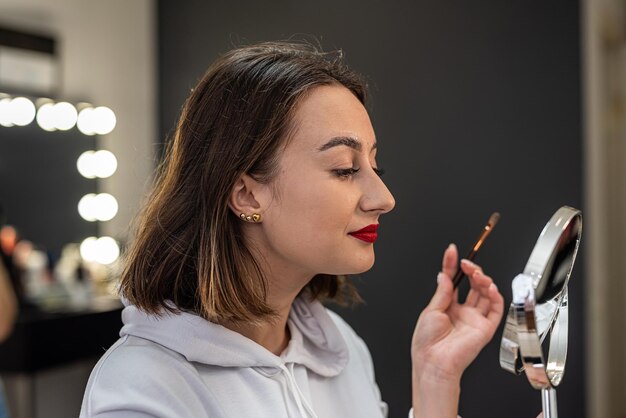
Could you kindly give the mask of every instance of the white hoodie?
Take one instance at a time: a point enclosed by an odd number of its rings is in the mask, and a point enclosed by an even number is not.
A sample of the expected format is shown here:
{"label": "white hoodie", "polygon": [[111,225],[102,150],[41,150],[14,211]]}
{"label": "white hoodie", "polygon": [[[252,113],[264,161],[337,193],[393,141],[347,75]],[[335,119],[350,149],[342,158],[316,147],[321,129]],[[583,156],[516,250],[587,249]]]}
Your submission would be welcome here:
{"label": "white hoodie", "polygon": [[382,401],[375,381],[372,361],[366,345],[346,322],[318,302],[299,297],[294,302],[288,321],[291,339],[282,356],[277,356],[242,335],[190,313],[149,315],[132,306],[127,306],[122,313],[123,327],[120,333],[121,338],[107,351],[91,373],[82,404],[81,418],[98,417],[238,418],[259,417],[379,418],[387,416],[387,405]]}

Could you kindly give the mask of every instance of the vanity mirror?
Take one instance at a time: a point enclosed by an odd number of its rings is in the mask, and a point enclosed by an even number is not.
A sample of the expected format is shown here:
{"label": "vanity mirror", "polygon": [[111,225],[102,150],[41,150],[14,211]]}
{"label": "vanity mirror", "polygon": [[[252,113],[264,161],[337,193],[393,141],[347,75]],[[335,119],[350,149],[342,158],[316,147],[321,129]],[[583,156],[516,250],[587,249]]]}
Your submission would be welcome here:
{"label": "vanity mirror", "polygon": [[[556,387],[560,384],[564,374],[567,351],[568,313],[568,291],[567,287],[578,249],[582,231],[582,215],[580,211],[567,206],[558,209],[543,229],[531,254],[523,273],[515,277],[512,283],[513,299],[509,309],[500,349],[500,364],[503,369],[515,374],[524,372],[533,388],[541,390],[544,418],[557,418]],[[549,345],[548,357],[544,355],[542,344]]]}
{"label": "vanity mirror", "polygon": [[66,131],[46,132],[35,124],[22,127],[0,127],[0,205],[2,206],[6,222],[16,227],[21,236],[53,254],[60,254],[63,246],[69,242],[81,242],[85,237],[98,235],[97,224],[82,219],[77,208],[78,203],[84,195],[98,191],[98,180],[84,178],[77,170],[77,160],[81,153],[96,148],[96,137],[83,135],[76,129]]}

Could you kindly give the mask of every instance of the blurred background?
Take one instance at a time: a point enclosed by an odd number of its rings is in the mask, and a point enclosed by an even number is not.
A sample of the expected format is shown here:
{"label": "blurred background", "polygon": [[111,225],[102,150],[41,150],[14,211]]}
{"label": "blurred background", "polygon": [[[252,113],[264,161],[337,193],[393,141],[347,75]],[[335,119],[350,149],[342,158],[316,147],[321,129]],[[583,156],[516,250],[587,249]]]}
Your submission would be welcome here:
{"label": "blurred background", "polygon": [[[120,269],[118,256],[131,239],[131,225],[151,184],[153,171],[189,92],[216,56],[238,45],[276,39],[308,39],[328,50],[341,49],[349,65],[366,76],[372,89],[368,106],[379,144],[379,163],[386,171],[384,179],[397,199],[396,210],[382,218],[375,268],[355,280],[367,304],[354,309],[337,309],[364,339],[372,352],[379,385],[392,417],[405,417],[410,407],[410,340],[417,317],[434,291],[442,253],[451,241],[466,253],[491,213],[497,210],[503,217],[477,259],[493,277],[509,304],[511,280],[522,271],[543,226],[562,204],[583,210],[583,242],[570,284],[570,332],[567,371],[557,393],[562,417],[626,418],[626,221],[626,0],[608,0],[504,2],[493,0],[466,2],[457,0],[339,1],[297,2],[293,1],[107,0],[0,0],[0,217],[2,254],[18,307],[15,321],[8,301],[0,310],[11,333],[0,334],[0,368],[8,410],[16,418],[77,416],[87,378],[95,362],[116,339],[121,323],[115,284]],[[497,363],[502,328],[467,372],[462,383],[460,412],[463,417],[535,417],[542,407],[540,393],[532,389],[524,376],[508,375]]]}

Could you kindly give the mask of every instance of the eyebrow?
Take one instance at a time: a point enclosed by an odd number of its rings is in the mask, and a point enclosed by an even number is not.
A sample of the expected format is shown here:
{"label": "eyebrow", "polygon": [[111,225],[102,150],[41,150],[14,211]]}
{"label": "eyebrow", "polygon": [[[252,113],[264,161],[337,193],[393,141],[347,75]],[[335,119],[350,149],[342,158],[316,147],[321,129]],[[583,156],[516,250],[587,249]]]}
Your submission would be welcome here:
{"label": "eyebrow", "polygon": [[[337,146],[346,146],[350,148],[354,149],[360,152],[362,150],[362,146],[361,142],[357,139],[352,137],[347,137],[344,136],[340,137],[334,137],[332,138],[322,146],[318,148],[318,151],[324,151]],[[372,150],[378,147],[375,141],[372,147]]]}

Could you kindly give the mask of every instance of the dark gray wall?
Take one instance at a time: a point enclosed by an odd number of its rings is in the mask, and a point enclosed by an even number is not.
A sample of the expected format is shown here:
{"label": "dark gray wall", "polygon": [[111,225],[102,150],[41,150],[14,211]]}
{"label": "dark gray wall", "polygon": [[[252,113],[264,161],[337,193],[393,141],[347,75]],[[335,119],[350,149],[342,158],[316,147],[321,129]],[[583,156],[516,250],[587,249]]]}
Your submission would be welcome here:
{"label": "dark gray wall", "polygon": [[[288,38],[295,34],[315,35],[326,49],[343,47],[349,65],[368,76],[373,90],[370,109],[379,144],[379,164],[386,169],[385,180],[397,199],[396,211],[383,217],[375,267],[357,280],[368,305],[341,312],[366,341],[374,357],[378,382],[391,411],[390,417],[405,417],[410,405],[410,367],[409,344],[415,321],[433,292],[441,255],[449,242],[457,242],[464,254],[493,210],[501,211],[503,218],[479,257],[510,303],[510,280],[522,270],[544,223],[560,205],[582,206],[582,167],[581,156],[579,6],[577,1],[528,2],[437,0],[367,1],[313,1],[159,1],[159,69],[161,138],[169,132],[190,89],[217,55],[240,43]],[[540,393],[531,389],[524,376],[514,377],[498,368],[500,329],[494,340],[469,369],[463,381],[460,410],[464,418],[482,417],[535,418],[541,407]],[[572,280],[570,346],[567,375],[558,390],[561,416],[584,417],[583,291],[580,258]]]}

